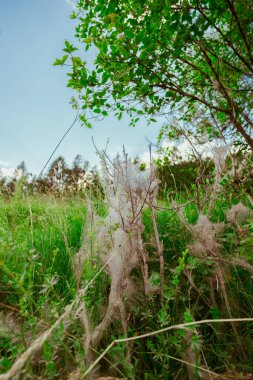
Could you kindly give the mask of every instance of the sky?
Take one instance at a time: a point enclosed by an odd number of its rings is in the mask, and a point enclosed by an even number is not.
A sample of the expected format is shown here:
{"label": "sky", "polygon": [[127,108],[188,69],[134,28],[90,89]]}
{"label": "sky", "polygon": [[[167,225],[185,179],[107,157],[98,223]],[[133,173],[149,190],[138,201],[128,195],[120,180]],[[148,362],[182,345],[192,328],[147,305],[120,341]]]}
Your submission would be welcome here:
{"label": "sky", "polygon": [[[24,159],[29,172],[38,174],[48,159],[53,150],[76,116],[76,112],[69,103],[71,96],[75,96],[75,92],[67,87],[67,70],[58,66],[53,66],[54,59],[62,57],[65,38],[75,45],[75,22],[68,17],[72,12],[71,0],[0,0],[0,167],[2,174],[12,173],[14,168]],[[109,138],[108,153],[112,157],[122,150],[122,145],[131,156],[147,157],[148,145],[148,140],[155,143],[160,126],[156,124],[147,127],[144,120],[134,128],[128,126],[126,117],[119,121],[113,117],[108,117],[104,121],[95,123],[92,129],[88,129],[77,123],[60,146],[53,159],[60,155],[64,156],[70,165],[76,155],[80,154],[93,165],[99,164],[92,141],[92,136],[99,149],[104,149]],[[91,65],[95,55],[89,52],[85,56],[86,61]]]}

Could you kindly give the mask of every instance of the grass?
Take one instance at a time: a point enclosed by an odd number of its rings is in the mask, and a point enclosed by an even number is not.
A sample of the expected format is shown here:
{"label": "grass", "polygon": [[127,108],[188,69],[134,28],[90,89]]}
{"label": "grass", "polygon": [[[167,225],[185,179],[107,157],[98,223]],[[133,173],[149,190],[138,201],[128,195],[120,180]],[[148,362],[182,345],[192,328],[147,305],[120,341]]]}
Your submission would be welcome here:
{"label": "grass", "polygon": [[[71,198],[47,196],[43,197],[25,197],[20,194],[9,200],[0,199],[0,373],[6,372],[15,360],[31,343],[43,331],[50,327],[61,314],[66,306],[74,300],[78,291],[73,270],[73,257],[82,244],[84,222],[87,217],[87,209],[84,199],[75,196]],[[147,300],[140,299],[132,305],[128,325],[128,336],[144,334],[175,324],[205,319],[226,318],[226,310],[220,291],[215,285],[213,274],[214,263],[211,257],[204,261],[187,253],[186,249],[191,241],[191,236],[167,201],[163,201],[160,205],[167,209],[156,212],[159,234],[164,246],[165,268],[165,304],[162,308],[158,297],[154,294]],[[250,336],[250,324],[243,323],[238,326],[238,332],[246,352],[246,358],[242,359],[230,325],[215,327],[204,325],[192,330],[190,340],[187,344],[186,332],[178,330],[131,343],[132,360],[130,365],[125,358],[125,345],[121,344],[112,348],[101,362],[105,372],[109,370],[117,376],[140,379],[155,379],[176,378],[187,379],[187,373],[184,364],[184,353],[189,343],[195,355],[196,379],[200,378],[198,368],[204,360],[214,372],[225,372],[229,369],[248,373],[253,370],[253,348]],[[25,368],[25,378],[67,379],[68,373],[86,362],[83,344],[83,327],[73,315],[65,332],[61,324],[44,345],[39,359],[30,362]],[[251,275],[242,268],[234,267],[226,272],[226,286],[233,317],[252,317],[253,286]],[[222,252],[227,259],[239,255],[252,261],[252,242],[253,236],[252,221],[248,220],[243,227],[244,235],[239,237],[235,230],[228,226],[222,237]],[[110,283],[105,270],[87,291],[84,300],[95,321],[99,321],[107,296]],[[236,200],[221,198],[216,200],[214,209],[211,217],[213,222],[226,222],[225,212]],[[153,245],[147,244],[151,262],[150,266],[154,282],[159,280],[159,266]],[[152,241],[153,231],[149,210],[145,210],[143,217],[144,224],[143,239],[147,242]],[[85,262],[83,278],[86,282],[91,279],[100,267],[99,261]],[[119,338],[117,322],[105,337],[100,353],[115,339]],[[185,209],[185,216],[189,223],[195,223],[197,219],[197,208],[193,205],[188,205]],[[94,201],[94,208],[101,217],[106,215],[106,207],[99,201]],[[210,284],[213,283],[215,301],[211,303]],[[176,201],[184,204],[185,198],[181,193]],[[189,275],[193,283],[189,282]]]}
{"label": "grass", "polygon": [[[66,304],[72,300],[76,293],[76,289],[72,263],[73,256],[81,245],[82,228],[86,215],[86,207],[83,200],[76,198],[72,200],[64,199],[56,199],[52,197],[42,198],[29,197],[22,199],[14,199],[10,202],[1,201],[0,208],[0,256],[1,266],[0,289],[0,304],[2,313],[18,321],[18,329],[20,334],[29,335],[28,341],[39,332],[43,326],[50,324]],[[11,339],[5,338],[0,347],[1,353],[4,357],[0,362],[1,371],[7,370],[11,364],[12,359],[17,356],[17,351],[23,350],[25,345],[22,336],[18,345],[8,344]],[[8,348],[8,354],[6,359],[6,344]]]}

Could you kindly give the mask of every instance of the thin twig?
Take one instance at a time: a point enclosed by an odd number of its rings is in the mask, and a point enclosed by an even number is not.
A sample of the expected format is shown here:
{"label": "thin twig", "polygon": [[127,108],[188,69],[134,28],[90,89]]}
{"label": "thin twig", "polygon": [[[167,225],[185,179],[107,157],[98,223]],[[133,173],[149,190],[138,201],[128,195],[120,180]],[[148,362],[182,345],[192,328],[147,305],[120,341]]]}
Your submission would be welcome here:
{"label": "thin twig", "polygon": [[85,288],[80,291],[78,295],[73,301],[73,302],[66,307],[64,312],[49,329],[42,333],[20,357],[16,360],[12,366],[9,371],[4,374],[0,375],[0,380],[15,380],[19,378],[22,370],[25,364],[30,361],[34,354],[41,350],[43,345],[51,336],[53,332],[60,324],[65,322],[67,318],[70,314],[73,309],[78,306],[80,301],[85,293],[89,287],[106,267],[113,256],[112,256],[102,267],[95,275],[89,283],[85,287]]}
{"label": "thin twig", "polygon": [[[88,375],[92,370],[101,360],[106,354],[115,344],[120,343],[124,343],[134,341],[152,336],[172,330],[177,329],[185,329],[186,327],[204,324],[211,323],[221,323],[244,322],[253,322],[253,318],[235,318],[231,319],[210,319],[191,322],[180,324],[175,325],[171,326],[158,330],[148,333],[137,336],[135,336],[127,338],[117,339],[111,342],[109,345],[103,352],[96,360],[86,371],[84,374],[84,377]],[[0,380],[2,380],[1,377]]]}
{"label": "thin twig", "polygon": [[158,253],[159,257],[160,265],[160,283],[161,299],[161,303],[164,304],[164,293],[163,295],[164,289],[164,285],[165,281],[164,276],[164,265],[163,246],[161,241],[160,241],[158,229],[153,205],[150,205],[152,221],[153,225],[156,243]]}
{"label": "thin twig", "polygon": [[64,134],[54,149],[47,161],[43,167],[38,177],[39,178],[41,177],[44,171],[54,154],[64,139],[73,127],[77,121],[79,117],[79,112],[77,112],[77,113],[74,120],[70,126]]}

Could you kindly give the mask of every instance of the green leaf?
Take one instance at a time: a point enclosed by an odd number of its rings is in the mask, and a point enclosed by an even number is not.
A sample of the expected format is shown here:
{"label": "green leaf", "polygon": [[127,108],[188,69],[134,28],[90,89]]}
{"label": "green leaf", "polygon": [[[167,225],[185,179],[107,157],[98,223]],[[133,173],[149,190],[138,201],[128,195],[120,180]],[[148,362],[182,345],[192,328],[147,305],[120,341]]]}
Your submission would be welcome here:
{"label": "green leaf", "polygon": [[[209,135],[211,139],[217,138],[217,131],[222,131],[225,137],[229,135],[229,142],[245,139],[245,131],[250,134],[253,103],[251,101],[253,84],[249,50],[253,37],[250,21],[252,13],[250,1],[238,0],[234,3],[236,19],[231,13],[226,0],[203,1],[203,13],[196,9],[198,2],[181,1],[179,6],[175,6],[176,2],[171,0],[144,2],[133,0],[129,3],[124,0],[110,1],[106,5],[102,0],[90,1],[79,0],[78,5],[78,12],[72,16],[77,20],[76,36],[84,45],[84,50],[88,51],[90,47],[94,47],[95,62],[89,71],[95,70],[100,76],[87,73],[87,78],[79,79],[80,73],[77,68],[82,65],[81,60],[73,60],[68,86],[75,88],[78,94],[89,91],[89,96],[97,101],[89,104],[81,95],[81,100],[90,110],[103,98],[112,99],[111,104],[127,105],[117,115],[120,121],[123,113],[128,113],[133,126],[135,116],[131,115],[131,105],[143,109],[144,115],[151,116],[154,123],[157,115],[170,116],[171,111],[183,125],[184,135],[197,136],[199,119],[207,118],[210,125]],[[66,40],[64,50],[68,54],[72,54],[78,49]],[[63,65],[62,60],[57,59],[53,65]],[[228,115],[232,106],[233,117]],[[217,77],[222,84],[217,83]],[[218,32],[221,27],[222,33]]]}
{"label": "green leaf", "polygon": [[62,50],[70,54],[73,53],[73,52],[78,50],[77,48],[72,45],[66,40],[65,41],[65,48]]}
{"label": "green leaf", "polygon": [[77,16],[74,11],[73,11],[71,15],[69,16],[71,20],[72,18],[72,20],[77,18]]}
{"label": "green leaf", "polygon": [[54,66],[61,65],[62,65],[62,61],[60,59],[56,59],[53,64]]}

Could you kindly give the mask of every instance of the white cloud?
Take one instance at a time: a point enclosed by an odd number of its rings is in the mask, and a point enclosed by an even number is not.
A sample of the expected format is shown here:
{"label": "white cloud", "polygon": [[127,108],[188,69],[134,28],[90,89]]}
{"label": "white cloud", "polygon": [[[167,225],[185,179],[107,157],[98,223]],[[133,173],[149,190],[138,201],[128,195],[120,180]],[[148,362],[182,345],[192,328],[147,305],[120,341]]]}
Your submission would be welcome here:
{"label": "white cloud", "polygon": [[16,169],[14,168],[7,168],[2,167],[1,169],[0,167],[0,178],[1,176],[6,177],[13,177],[14,173]]}
{"label": "white cloud", "polygon": [[[165,140],[162,143],[162,149],[174,150],[175,148],[175,154],[174,158],[178,157],[179,156],[184,160],[188,160],[190,156],[197,152],[202,156],[202,158],[212,157],[213,156],[212,152],[212,148],[218,143],[215,141],[208,143],[203,144],[195,145],[196,152],[193,151],[193,147],[191,146],[190,142],[186,140],[180,143],[179,144],[171,141]],[[149,164],[150,162],[150,153],[149,151],[145,151],[140,157],[140,161],[144,163]],[[151,159],[156,159],[160,157],[162,158],[164,154],[159,154],[155,152],[152,152],[151,157]],[[172,157],[173,158],[173,154]]]}
{"label": "white cloud", "polygon": [[218,147],[223,146],[223,144],[217,140],[210,141],[200,144],[193,143],[193,147],[188,140],[184,140],[184,141],[178,144],[175,143],[171,141],[167,141],[165,140],[162,144],[162,148],[166,149],[167,148],[171,149],[176,148],[176,151],[178,155],[182,157],[183,160],[188,160],[190,157],[198,155],[202,157],[202,159],[211,158],[215,157],[215,148]]}
{"label": "white cloud", "polygon": [[0,168],[3,167],[8,167],[9,166],[9,162],[8,161],[0,160]]}
{"label": "white cloud", "polygon": [[12,167],[10,167],[10,162],[4,160],[0,160],[0,177],[6,177],[8,178],[13,177],[14,173],[16,169]]}
{"label": "white cloud", "polygon": [[[147,164],[151,163],[150,162],[150,151],[145,151],[145,153],[144,151],[140,157],[140,162]],[[158,153],[154,152],[152,152],[151,155],[151,162],[152,160],[153,159],[157,159],[159,157]]]}

